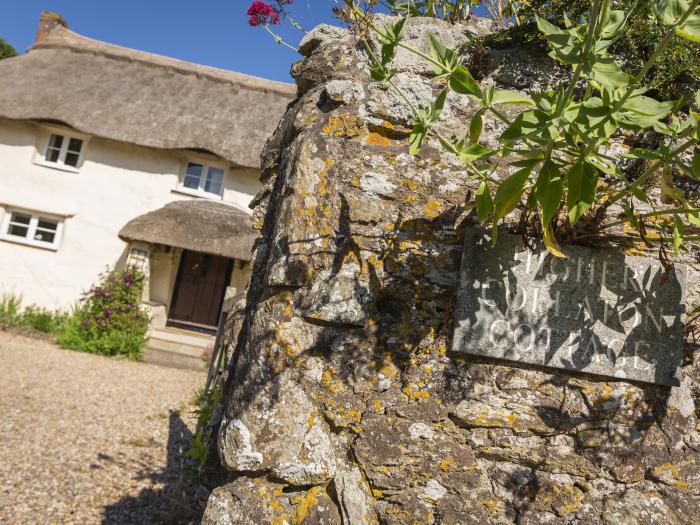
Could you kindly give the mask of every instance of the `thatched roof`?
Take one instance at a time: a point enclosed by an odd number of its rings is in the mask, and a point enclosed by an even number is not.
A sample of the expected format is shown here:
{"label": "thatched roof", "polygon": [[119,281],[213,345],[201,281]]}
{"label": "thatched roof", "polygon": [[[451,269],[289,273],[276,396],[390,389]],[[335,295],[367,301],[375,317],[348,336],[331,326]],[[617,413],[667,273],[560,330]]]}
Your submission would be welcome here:
{"label": "thatched roof", "polygon": [[207,150],[241,166],[258,167],[260,153],[264,140],[271,134],[295,93],[294,85],[194,64],[92,40],[60,26],[54,29],[24,55],[0,61],[0,118],[59,121],[88,134],[152,147],[172,149],[186,148]]}
{"label": "thatched roof", "polygon": [[219,202],[201,199],[172,202],[159,209],[137,217],[128,222],[119,232],[119,237],[125,241],[139,241],[170,246],[249,261],[253,244],[258,234],[252,227],[249,214],[239,208]]}

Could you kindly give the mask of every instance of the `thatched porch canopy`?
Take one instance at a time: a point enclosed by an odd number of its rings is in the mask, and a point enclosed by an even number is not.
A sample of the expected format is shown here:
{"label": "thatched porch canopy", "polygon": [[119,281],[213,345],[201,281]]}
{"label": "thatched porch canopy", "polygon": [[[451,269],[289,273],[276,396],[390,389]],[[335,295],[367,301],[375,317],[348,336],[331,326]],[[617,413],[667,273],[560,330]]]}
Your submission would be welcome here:
{"label": "thatched porch canopy", "polygon": [[233,206],[219,202],[197,199],[172,202],[157,210],[138,216],[127,223],[119,232],[119,237],[125,241],[138,241],[175,247],[247,261],[251,260],[251,251],[258,232],[252,228],[250,216],[245,212]]}
{"label": "thatched porch canopy", "polygon": [[0,117],[18,120],[44,120],[64,123],[81,132],[105,138],[151,147],[170,149],[193,149],[209,151],[239,166],[259,168],[259,156],[265,139],[271,134],[296,92],[294,85],[186,62],[101,42],[77,34],[64,27],[57,27],[25,54],[0,61]]}

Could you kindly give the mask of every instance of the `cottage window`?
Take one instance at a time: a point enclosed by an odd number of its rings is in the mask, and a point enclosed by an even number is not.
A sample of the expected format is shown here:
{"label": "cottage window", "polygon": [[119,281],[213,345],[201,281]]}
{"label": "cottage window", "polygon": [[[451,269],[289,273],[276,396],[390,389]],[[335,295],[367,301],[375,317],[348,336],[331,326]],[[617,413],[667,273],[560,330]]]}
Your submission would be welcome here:
{"label": "cottage window", "polygon": [[61,134],[53,133],[49,137],[43,157],[43,164],[58,167],[66,168],[72,171],[77,169],[80,163],[84,145],[84,139]]}
{"label": "cottage window", "polygon": [[6,210],[0,233],[0,239],[54,250],[58,249],[63,224],[61,220],[47,217],[29,212],[10,210]]}
{"label": "cottage window", "polygon": [[188,162],[185,171],[181,184],[180,189],[187,193],[203,196],[220,198],[223,190],[224,169],[220,167],[211,166],[200,163]]}

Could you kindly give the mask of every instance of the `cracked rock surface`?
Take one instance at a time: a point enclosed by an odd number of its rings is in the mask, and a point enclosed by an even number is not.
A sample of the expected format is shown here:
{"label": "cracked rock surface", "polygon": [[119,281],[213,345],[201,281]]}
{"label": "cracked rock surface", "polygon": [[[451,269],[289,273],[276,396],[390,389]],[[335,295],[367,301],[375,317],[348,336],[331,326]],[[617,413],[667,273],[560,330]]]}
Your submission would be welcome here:
{"label": "cracked rock surface", "polygon": [[[609,524],[696,524],[700,505],[700,444],[697,404],[700,389],[698,363],[689,349],[680,388],[673,389],[530,367],[516,367],[449,352],[463,237],[458,224],[468,192],[475,189],[459,162],[430,141],[417,156],[408,156],[407,108],[386,87],[369,79],[366,59],[349,33],[323,25],[306,36],[301,49],[306,58],[292,67],[300,92],[262,152],[262,190],[255,200],[253,213],[262,233],[255,250],[244,324],[224,396],[225,409],[214,463],[223,459],[229,481],[213,491],[203,522],[209,524],[307,523],[350,524]],[[544,53],[526,48],[487,55],[485,81],[509,89],[535,89],[559,80],[562,74]],[[425,48],[428,30],[437,32],[449,45],[460,45],[487,30],[482,19],[454,27],[435,20],[412,19],[406,33],[414,45]],[[430,67],[418,58],[399,51],[396,77],[416,104],[436,94],[440,86],[429,82]],[[466,99],[448,98],[439,126],[448,134],[462,130],[476,107]],[[503,129],[502,123],[485,120],[483,140],[486,145]],[[509,119],[522,110],[506,109]],[[688,297],[698,297],[696,283]]]}

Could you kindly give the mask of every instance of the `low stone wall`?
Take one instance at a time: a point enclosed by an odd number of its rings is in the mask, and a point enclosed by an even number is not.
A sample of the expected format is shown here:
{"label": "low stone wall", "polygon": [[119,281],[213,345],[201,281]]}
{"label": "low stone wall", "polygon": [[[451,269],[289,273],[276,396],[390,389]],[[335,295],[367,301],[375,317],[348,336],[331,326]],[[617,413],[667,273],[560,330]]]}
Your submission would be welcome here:
{"label": "low stone wall", "polygon": [[[696,409],[698,369],[689,349],[679,389],[618,381],[526,365],[520,366],[449,352],[463,240],[461,225],[465,199],[473,187],[459,163],[430,144],[416,157],[408,156],[408,114],[401,100],[383,85],[372,82],[351,34],[323,25],[307,36],[300,49],[306,58],[292,68],[300,92],[263,152],[263,190],[256,200],[254,213],[263,238],[257,245],[245,319],[224,397],[226,403],[218,441],[219,455],[228,472],[228,482],[211,492],[204,524],[319,523],[331,524],[642,523],[697,523],[700,506],[700,439]],[[486,80],[517,88],[543,86],[564,75],[542,55],[519,49],[492,53],[485,58]],[[484,32],[484,20],[452,27],[433,20],[413,19],[407,29],[407,39],[424,48],[427,31],[437,32],[448,46],[457,46]],[[432,94],[428,65],[399,51],[395,80],[420,104]],[[449,99],[441,126],[444,132],[460,132],[474,109],[465,98]],[[485,139],[501,130],[499,123],[486,121]]]}

